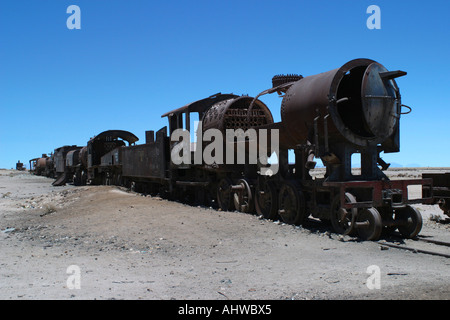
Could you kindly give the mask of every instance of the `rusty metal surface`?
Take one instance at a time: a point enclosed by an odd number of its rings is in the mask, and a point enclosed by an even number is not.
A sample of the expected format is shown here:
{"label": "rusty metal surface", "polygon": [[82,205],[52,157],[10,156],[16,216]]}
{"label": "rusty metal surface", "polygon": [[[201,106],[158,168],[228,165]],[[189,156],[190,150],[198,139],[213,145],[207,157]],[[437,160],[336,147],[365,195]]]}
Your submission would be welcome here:
{"label": "rusty metal surface", "polygon": [[84,146],[80,151],[79,157],[80,159],[80,163],[82,167],[87,168],[87,146]]}
{"label": "rusty metal surface", "polygon": [[[248,96],[242,96],[225,100],[218,102],[213,105],[206,111],[202,120],[202,134],[211,129],[219,130],[222,134],[223,138],[223,159],[219,160],[219,164],[215,163],[215,170],[236,171],[241,170],[232,164],[243,164],[245,159],[242,157],[237,157],[238,152],[245,152],[245,158],[249,158],[250,144],[256,145],[258,138],[256,129],[263,129],[268,125],[273,124],[273,117],[268,107],[261,101]],[[204,140],[202,144],[197,143],[196,148],[202,147],[204,148],[210,143]],[[235,162],[222,165],[226,163],[226,159],[230,159],[233,158]],[[230,144],[229,138],[233,138],[234,145]],[[197,141],[201,139],[197,130]],[[231,135],[227,135],[227,130],[231,130]],[[271,141],[269,133],[267,141]],[[255,128],[254,132],[247,131]],[[252,109],[248,109],[252,103]],[[266,143],[270,149],[270,143]],[[229,157],[230,152],[233,156]]]}
{"label": "rusty metal surface", "polygon": [[80,153],[81,147],[77,148],[77,149],[69,151],[66,156],[66,167],[74,167],[80,164]]}
{"label": "rusty metal surface", "polygon": [[431,191],[429,188],[424,190],[424,195],[428,195],[432,194],[435,199],[444,198],[450,198],[450,172],[448,173],[426,173],[422,174],[422,178],[426,178],[434,180],[433,181],[433,185]]}
{"label": "rusty metal surface", "polygon": [[36,168],[39,169],[45,169],[47,161],[47,158],[39,158],[36,163]]}
{"label": "rusty metal surface", "polygon": [[112,150],[101,157],[101,160],[100,165],[103,166],[114,166],[121,165],[121,153],[122,147],[119,147]]}
{"label": "rusty metal surface", "polygon": [[66,172],[62,172],[64,173],[60,174],[52,184],[54,186],[62,186],[66,184],[67,180],[67,174]]}
{"label": "rusty metal surface", "polygon": [[303,76],[301,75],[290,74],[286,75],[277,75],[272,78],[272,87],[275,88],[283,85],[284,84],[298,81],[299,80],[303,79]]}
{"label": "rusty metal surface", "polygon": [[[416,212],[408,205],[412,203],[439,203],[442,208],[450,208],[450,174],[443,187],[437,182],[439,177],[425,177],[421,179],[391,180],[381,171],[390,166],[379,157],[381,152],[398,152],[400,147],[399,129],[401,110],[401,95],[395,79],[407,73],[402,71],[389,71],[382,65],[370,59],[354,59],[337,69],[306,77],[298,75],[280,75],[272,78],[272,87],[253,97],[219,93],[165,113],[161,117],[167,117],[168,125],[157,132],[150,130],[145,132],[146,140],[144,144],[134,145],[138,138],[130,132],[121,130],[104,131],[88,141],[87,146],[74,150],[66,150],[64,165],[69,168],[56,184],[72,179],[79,184],[124,184],[136,190],[155,191],[188,201],[203,199],[226,210],[234,208],[243,212],[251,212],[256,203],[256,210],[266,218],[281,218],[288,223],[299,224],[309,214],[316,218],[330,220],[336,232],[342,229],[346,233],[356,229],[362,238],[372,240],[379,237],[383,227],[413,228],[404,237],[415,236],[422,226],[420,220],[407,227],[408,215],[413,219]],[[279,129],[279,143],[277,172],[267,176],[261,173],[264,155],[259,154],[259,161],[250,162],[251,147],[262,139],[263,135],[240,140],[256,132],[251,129],[268,129],[266,145],[271,151],[273,144],[270,129]],[[212,164],[197,156],[202,156],[210,140],[199,137],[210,129],[221,131],[226,144],[226,130],[233,129],[235,142],[224,151],[233,151],[234,162],[219,159],[215,158]],[[32,167],[46,175],[61,171],[62,150],[56,149],[54,155],[33,160]],[[197,116],[203,126],[197,132],[197,142],[188,145],[169,139],[176,129],[191,130],[191,121]],[[258,97],[273,93],[282,94],[281,111],[281,122],[274,123],[270,110]],[[316,164],[315,158],[320,158],[327,169],[324,178],[313,179],[309,172]],[[189,146],[190,163],[180,163],[171,159],[171,151],[187,151],[184,146]],[[408,186],[421,185],[423,192],[421,199],[409,199]],[[360,174],[352,174],[353,154],[360,154]],[[289,149],[294,150],[295,164],[289,164]],[[244,150],[246,158],[238,156],[238,150]]]}
{"label": "rusty metal surface", "polygon": [[[339,188],[342,208],[343,207],[347,209],[356,208],[381,207],[389,204],[394,207],[400,207],[409,204],[419,203],[432,204],[433,199],[431,194],[419,199],[408,199],[408,186],[414,185],[429,186],[433,186],[433,180],[428,178],[425,179],[386,180],[370,181],[358,181],[336,182],[324,182],[322,186],[329,187],[335,187]],[[351,203],[347,203],[345,200],[345,193],[351,189],[355,190],[360,189],[372,189],[372,199],[365,201],[358,201]]]}
{"label": "rusty metal surface", "polygon": [[149,142],[145,144],[122,148],[122,171],[124,177],[131,177],[155,179],[164,178],[167,167],[168,160],[168,146],[167,129],[165,127],[156,133],[156,140],[153,142]]}
{"label": "rusty metal surface", "polygon": [[256,100],[250,114],[248,114],[248,109],[253,100],[253,97],[243,96],[218,102],[211,106],[206,112],[203,118],[203,131],[210,129],[217,129],[224,133],[226,129],[241,129],[245,130],[273,123],[273,118],[271,113],[267,106],[260,100]]}
{"label": "rusty metal surface", "polygon": [[66,162],[66,157],[68,152],[74,150],[78,150],[82,148],[75,145],[71,145],[71,146],[66,145],[58,148],[54,150],[54,165],[56,174],[60,174],[64,172],[65,172]]}
{"label": "rusty metal surface", "polygon": [[364,74],[362,82],[361,91],[362,109],[365,122],[372,136],[378,137],[383,141],[393,134],[400,117],[401,105],[397,100],[397,94],[392,80],[386,80],[382,78],[380,74],[387,72],[386,68],[378,63],[374,62],[368,66]]}
{"label": "rusty metal surface", "polygon": [[94,141],[98,140],[107,141],[111,141],[119,139],[119,138],[126,141],[130,144],[137,142],[139,139],[132,133],[128,131],[122,130],[108,130],[96,135],[94,138],[90,139]]}
{"label": "rusty metal surface", "polygon": [[53,169],[53,164],[52,157],[48,157],[45,153],[39,158],[35,158],[32,164],[32,165],[34,169],[34,173],[37,175],[49,176],[51,173],[51,169]]}
{"label": "rusty metal surface", "polygon": [[36,169],[37,160],[40,158],[34,158],[29,160],[29,170],[31,173],[35,173]]}
{"label": "rusty metal surface", "polygon": [[177,115],[177,114],[186,113],[199,112],[197,113],[203,114],[207,110],[214,104],[221,101],[231,99],[239,96],[232,94],[226,94],[218,93],[207,98],[195,101],[184,106],[168,112],[164,113],[161,117],[169,117]]}
{"label": "rusty metal surface", "polygon": [[125,146],[127,141],[129,146],[139,140],[134,134],[128,131],[120,130],[108,130],[101,133],[88,141],[87,148],[87,180],[94,184],[104,183],[106,178],[106,173],[108,169],[101,166],[102,157],[108,153],[119,147]]}
{"label": "rusty metal surface", "polygon": [[139,140],[135,135],[130,132],[122,130],[109,130],[101,133],[88,141],[87,150],[87,167],[90,168],[101,164],[101,157],[107,153],[118,147],[126,145],[124,141],[128,142],[129,146]]}
{"label": "rusty metal surface", "polygon": [[433,204],[438,204],[440,208],[446,215],[450,217],[450,172],[445,173],[426,173],[422,174],[422,178],[427,178],[433,180],[433,185],[422,189],[422,197],[433,197]]}
{"label": "rusty metal surface", "polygon": [[[362,146],[380,143],[387,139],[393,132],[398,123],[399,112],[395,108],[400,106],[400,95],[394,90],[395,82],[392,78],[387,82],[381,80],[379,72],[387,71],[384,67],[370,59],[356,59],[347,63],[340,68],[319,74],[306,77],[294,83],[287,91],[282,101],[281,112],[282,122],[286,132],[299,145],[312,138],[314,121],[316,117],[319,129],[324,128],[324,117],[329,115],[327,126],[330,141],[336,142],[344,140]],[[378,98],[383,90],[389,93],[391,100]],[[319,135],[320,140],[324,140],[324,133],[322,130]],[[387,112],[388,119],[384,118]],[[388,123],[382,122],[388,120]]]}
{"label": "rusty metal surface", "polygon": [[25,168],[23,163],[19,162],[21,161],[19,159],[18,162],[16,164],[16,170],[21,171],[23,171],[27,169]]}

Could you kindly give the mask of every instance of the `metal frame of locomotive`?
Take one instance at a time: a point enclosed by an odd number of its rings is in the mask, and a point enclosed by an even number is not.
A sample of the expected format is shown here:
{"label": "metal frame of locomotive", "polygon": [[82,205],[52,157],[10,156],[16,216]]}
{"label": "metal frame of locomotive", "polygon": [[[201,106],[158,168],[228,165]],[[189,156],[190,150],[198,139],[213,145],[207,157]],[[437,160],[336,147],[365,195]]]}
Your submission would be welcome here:
{"label": "metal frame of locomotive", "polygon": [[[308,216],[330,221],[335,231],[345,234],[357,233],[362,239],[377,240],[383,230],[392,231],[396,229],[405,237],[414,237],[421,231],[422,221],[420,213],[409,204],[416,203],[432,203],[432,193],[420,199],[408,199],[408,185],[432,186],[432,179],[390,180],[379,167],[385,170],[388,166],[380,157],[380,152],[400,152],[399,124],[402,106],[399,89],[394,79],[407,73],[400,71],[390,72],[380,64],[370,59],[355,59],[340,68],[312,76],[277,76],[272,79],[273,87],[262,92],[255,98],[230,94],[217,94],[161,115],[168,118],[169,128],[164,127],[157,132],[146,131],[146,144],[135,145],[137,138],[130,132],[118,130],[106,131],[91,139],[85,148],[74,150],[72,155],[79,151],[78,160],[66,169],[78,184],[122,184],[141,192],[166,194],[171,197],[209,205],[214,202],[223,210],[234,209],[245,212],[254,211],[268,219],[280,219],[291,224],[302,224]],[[279,130],[278,172],[270,176],[261,174],[265,161],[256,163],[208,164],[195,162],[176,164],[171,160],[172,151],[181,145],[170,138],[176,129],[190,130],[191,113],[197,113],[202,125],[201,130],[217,129],[223,133],[228,129],[256,129]],[[258,97],[275,92],[284,94],[281,106],[281,122],[275,123],[267,106]],[[315,165],[315,158],[320,158],[326,167],[326,175],[322,178],[312,178],[310,171]],[[361,155],[361,174],[353,175],[351,169],[351,157],[355,152]],[[202,140],[188,147],[193,159],[207,146]],[[288,164],[288,150],[294,150],[296,164]],[[127,147],[122,140],[128,141]]]}
{"label": "metal frame of locomotive", "polygon": [[430,197],[434,198],[431,204],[437,204],[444,214],[450,217],[450,172],[443,173],[426,173],[422,174],[422,178],[433,179],[433,186],[425,186],[422,191],[423,198]]}

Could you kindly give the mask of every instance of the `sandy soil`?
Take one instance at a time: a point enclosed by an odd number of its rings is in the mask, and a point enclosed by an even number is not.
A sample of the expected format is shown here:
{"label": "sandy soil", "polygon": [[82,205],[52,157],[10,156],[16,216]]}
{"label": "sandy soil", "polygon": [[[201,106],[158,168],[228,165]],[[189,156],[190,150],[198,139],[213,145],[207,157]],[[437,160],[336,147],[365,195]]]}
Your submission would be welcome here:
{"label": "sandy soil", "polygon": [[[375,242],[361,242],[356,239],[335,234],[328,226],[312,222],[302,228],[262,219],[258,216],[191,206],[154,197],[145,196],[112,186],[52,187],[49,179],[11,170],[0,170],[0,299],[234,299],[450,299],[450,259],[385,247]],[[421,235],[438,240],[450,242],[450,224],[442,221],[445,217],[436,206],[418,205],[425,221]],[[389,170],[391,176],[399,178],[418,177],[419,170]],[[377,274],[370,270],[379,270],[379,289],[370,285]],[[416,245],[415,241],[407,240],[407,244]]]}

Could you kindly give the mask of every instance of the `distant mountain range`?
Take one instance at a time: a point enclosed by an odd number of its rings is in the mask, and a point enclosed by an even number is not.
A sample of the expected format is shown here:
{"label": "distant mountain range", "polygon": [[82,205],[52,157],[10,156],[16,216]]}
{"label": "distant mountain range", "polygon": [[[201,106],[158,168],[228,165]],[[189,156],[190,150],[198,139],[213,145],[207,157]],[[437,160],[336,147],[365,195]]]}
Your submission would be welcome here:
{"label": "distant mountain range", "polygon": [[[391,169],[392,168],[399,168],[403,167],[408,168],[422,167],[422,165],[416,163],[412,163],[404,165],[398,163],[392,162],[390,164]],[[352,167],[357,168],[361,167],[359,163],[355,163],[357,164],[353,164]]]}
{"label": "distant mountain range", "polygon": [[[398,164],[400,163],[391,162],[390,167],[391,168],[403,168],[401,167],[407,168],[411,168],[422,167],[422,165],[415,163],[411,163],[406,165]],[[352,164],[352,168],[360,168],[360,163],[354,163],[356,164]],[[324,166],[320,163],[319,162],[316,166],[316,168],[324,168]]]}

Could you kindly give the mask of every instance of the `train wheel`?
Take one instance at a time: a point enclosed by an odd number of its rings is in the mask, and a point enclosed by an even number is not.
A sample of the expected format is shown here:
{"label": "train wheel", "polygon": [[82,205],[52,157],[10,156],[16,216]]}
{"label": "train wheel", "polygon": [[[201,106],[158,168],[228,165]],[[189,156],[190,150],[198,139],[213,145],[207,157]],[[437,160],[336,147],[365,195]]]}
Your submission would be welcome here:
{"label": "train wheel", "polygon": [[81,185],[86,185],[87,183],[87,175],[86,171],[82,170],[81,175]]}
{"label": "train wheel", "polygon": [[419,211],[413,207],[407,205],[405,208],[395,209],[395,220],[398,221],[398,230],[403,237],[408,238],[413,238],[417,236],[421,230],[423,222],[422,217]]}
{"label": "train wheel", "polygon": [[[333,228],[335,232],[342,234],[352,234],[354,230],[352,223],[352,217],[357,215],[357,208],[353,208],[349,210],[346,210],[340,207],[340,195],[337,195],[334,199],[331,206],[331,216],[330,220]],[[356,203],[356,198],[352,194],[347,192],[345,196],[346,203]]]}
{"label": "train wheel", "polygon": [[73,184],[76,186],[82,185],[81,172],[78,170],[74,172],[73,176],[72,180],[73,178]]}
{"label": "train wheel", "polygon": [[107,185],[107,178],[106,173],[102,173],[101,172],[100,177],[101,182],[99,184],[103,185]]}
{"label": "train wheel", "polygon": [[363,208],[358,214],[356,221],[357,231],[359,236],[362,240],[366,240],[373,241],[378,240],[381,234],[383,228],[381,216],[377,209],[372,207],[370,208]]}
{"label": "train wheel", "polygon": [[235,208],[238,211],[245,213],[249,213],[253,211],[254,205],[253,196],[252,191],[249,184],[247,180],[243,179],[240,179],[237,184],[241,187],[241,189],[236,191],[233,193],[233,197]]}
{"label": "train wheel", "polygon": [[438,202],[439,207],[443,212],[446,215],[450,217],[450,205],[449,201],[450,199],[448,199],[442,198],[444,199],[439,199]]}
{"label": "train wheel", "polygon": [[123,181],[121,173],[117,173],[116,178],[116,183],[114,183],[118,186],[122,186],[123,185]]}
{"label": "train wheel", "polygon": [[104,174],[104,183],[102,184],[107,185],[111,185],[111,174],[108,172]]}
{"label": "train wheel", "polygon": [[231,189],[232,183],[231,179],[227,178],[223,178],[222,181],[221,179],[217,188],[217,197],[219,208],[220,208],[224,211],[228,211],[231,209],[232,203],[232,194]]}
{"label": "train wheel", "polygon": [[276,190],[275,185],[269,181],[265,181],[262,183],[257,185],[255,195],[255,206],[257,214],[262,216],[267,219],[275,220],[278,216],[278,196]]}
{"label": "train wheel", "polygon": [[389,206],[384,206],[382,207],[377,207],[377,209],[381,215],[382,217],[383,225],[382,236],[388,236],[393,235],[396,230],[397,230],[397,226],[394,220],[394,210]]}
{"label": "train wheel", "polygon": [[279,210],[278,212],[282,220],[286,223],[295,225],[299,225],[306,219],[304,197],[299,187],[296,183],[292,181],[288,181],[283,184],[280,190],[279,197]]}

